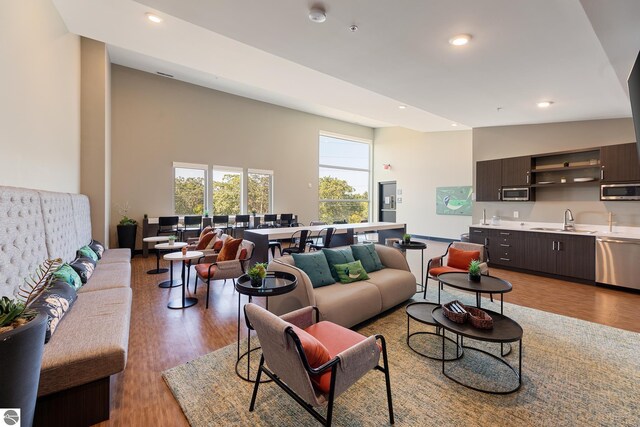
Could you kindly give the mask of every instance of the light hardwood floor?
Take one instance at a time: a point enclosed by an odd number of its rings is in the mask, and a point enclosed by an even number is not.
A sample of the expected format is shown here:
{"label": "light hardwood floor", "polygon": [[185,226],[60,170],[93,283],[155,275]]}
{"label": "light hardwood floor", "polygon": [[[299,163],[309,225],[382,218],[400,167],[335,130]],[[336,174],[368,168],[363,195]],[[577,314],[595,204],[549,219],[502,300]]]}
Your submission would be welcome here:
{"label": "light hardwood floor", "polygon": [[[212,283],[209,310],[205,309],[204,301],[206,286],[198,286],[197,296],[199,301],[196,306],[183,310],[171,310],[166,307],[169,300],[180,296],[180,288],[162,289],[157,287],[158,282],[166,279],[168,275],[147,275],[146,271],[155,267],[155,257],[143,258],[140,254],[132,260],[132,278],[133,300],[127,369],[112,379],[113,392],[111,418],[99,426],[188,426],[187,422],[168,388],[160,376],[162,371],[186,362],[232,343],[236,341],[237,306],[238,300],[231,281]],[[505,301],[512,303],[633,331],[640,332],[640,294],[574,283],[502,270],[492,269],[490,273],[508,280],[513,284],[513,291],[505,295]],[[429,241],[429,248],[425,253],[425,262],[431,256],[442,254],[447,244]],[[406,255],[415,275],[420,276],[420,260],[419,251]],[[189,290],[193,290],[193,274]],[[179,274],[178,264],[174,273]]]}

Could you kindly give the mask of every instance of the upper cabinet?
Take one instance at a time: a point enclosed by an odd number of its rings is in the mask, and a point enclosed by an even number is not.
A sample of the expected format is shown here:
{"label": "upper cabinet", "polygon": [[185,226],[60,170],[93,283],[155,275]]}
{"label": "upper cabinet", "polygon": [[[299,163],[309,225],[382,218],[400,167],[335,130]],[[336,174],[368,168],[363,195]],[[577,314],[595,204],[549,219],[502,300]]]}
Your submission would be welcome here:
{"label": "upper cabinet", "polygon": [[517,187],[528,186],[530,183],[531,156],[525,156],[521,157],[509,158],[502,159],[501,176],[501,183],[502,187]]}
{"label": "upper cabinet", "polygon": [[605,183],[626,182],[640,182],[640,163],[638,157],[637,148],[634,142],[629,144],[614,145],[601,147],[600,161],[601,165],[601,182]]}
{"label": "upper cabinet", "polygon": [[502,167],[502,159],[495,159],[497,160],[482,161],[476,162],[476,201],[501,201]]}

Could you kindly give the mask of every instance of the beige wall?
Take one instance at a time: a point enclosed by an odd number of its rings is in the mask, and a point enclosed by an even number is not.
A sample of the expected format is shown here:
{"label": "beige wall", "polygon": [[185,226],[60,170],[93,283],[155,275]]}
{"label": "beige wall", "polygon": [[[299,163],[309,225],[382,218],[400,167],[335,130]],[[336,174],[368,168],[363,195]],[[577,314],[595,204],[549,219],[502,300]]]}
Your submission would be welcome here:
{"label": "beige wall", "polygon": [[110,71],[111,67],[105,43],[85,38],[81,38],[81,192],[89,197],[91,201],[91,216],[93,237],[109,246],[110,186],[110,118],[111,104]]}
{"label": "beige wall", "polygon": [[128,202],[130,208],[129,215],[140,221],[145,213],[154,216],[173,214],[173,162],[182,162],[274,170],[274,212],[292,212],[298,214],[301,222],[307,223],[318,216],[318,136],[320,131],[324,131],[373,140],[373,129],[321,117],[228,94],[120,66],[112,65],[112,173],[111,180],[112,210],[112,234],[119,217],[116,207]]}
{"label": "beige wall", "polygon": [[[396,181],[398,189],[402,189],[402,203],[397,204],[397,221],[406,223],[408,232],[413,234],[455,239],[459,238],[461,233],[466,232],[471,222],[471,216],[458,216],[436,215],[436,187],[472,185],[471,165],[472,149],[471,131],[460,131],[423,133],[395,127],[376,129],[374,143],[374,194],[377,199],[377,183],[383,181]],[[383,170],[383,164],[391,164],[391,170]],[[374,206],[378,207],[377,200]]]}
{"label": "beige wall", "polygon": [[[585,148],[633,142],[636,138],[631,118],[613,119],[529,125],[480,128],[473,129],[473,154],[474,178],[476,161]],[[564,209],[569,208],[573,211],[577,223],[590,224],[606,224],[608,212],[613,212],[618,225],[633,226],[640,226],[640,202],[599,202],[599,187],[595,185],[586,187],[548,188],[537,190],[535,202],[482,202],[474,203],[474,223],[479,222],[484,207],[488,217],[497,215],[504,219],[515,220],[512,213],[517,210],[519,214],[518,221],[561,222]]]}
{"label": "beige wall", "polygon": [[0,150],[2,161],[0,172],[0,184],[57,191],[77,193],[80,189],[80,131],[79,127],[80,79],[80,53],[79,38],[69,33],[50,0],[31,0],[27,1],[0,1],[0,80],[2,84],[2,93],[0,97]]}

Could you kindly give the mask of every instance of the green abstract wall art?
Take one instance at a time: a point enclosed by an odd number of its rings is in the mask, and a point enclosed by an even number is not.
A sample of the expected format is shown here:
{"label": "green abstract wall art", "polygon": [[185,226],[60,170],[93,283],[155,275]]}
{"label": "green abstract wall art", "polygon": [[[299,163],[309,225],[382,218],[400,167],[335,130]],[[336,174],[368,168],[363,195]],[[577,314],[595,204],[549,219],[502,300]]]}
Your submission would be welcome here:
{"label": "green abstract wall art", "polygon": [[441,215],[447,215],[472,216],[472,186],[458,186],[456,187],[436,187],[436,214]]}

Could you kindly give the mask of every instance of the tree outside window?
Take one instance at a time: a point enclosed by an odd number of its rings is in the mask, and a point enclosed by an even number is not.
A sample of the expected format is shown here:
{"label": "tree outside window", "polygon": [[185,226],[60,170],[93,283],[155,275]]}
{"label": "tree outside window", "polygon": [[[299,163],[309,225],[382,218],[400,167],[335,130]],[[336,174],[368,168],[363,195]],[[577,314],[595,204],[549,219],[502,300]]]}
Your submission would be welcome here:
{"label": "tree outside window", "polygon": [[205,189],[206,171],[201,169],[197,169],[174,167],[174,210],[176,215],[200,215],[204,214],[205,208]]}
{"label": "tree outside window", "polygon": [[255,212],[261,214],[271,212],[271,203],[272,173],[248,172],[248,207],[247,212]]}
{"label": "tree outside window", "polygon": [[235,215],[241,213],[241,204],[242,172],[237,172],[214,169],[212,175],[213,215]]}

